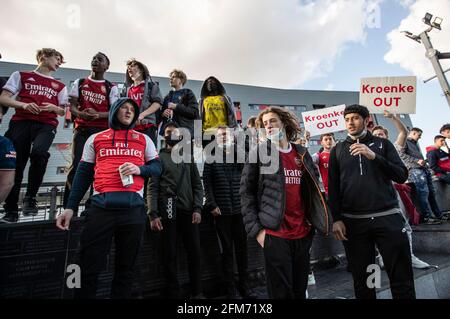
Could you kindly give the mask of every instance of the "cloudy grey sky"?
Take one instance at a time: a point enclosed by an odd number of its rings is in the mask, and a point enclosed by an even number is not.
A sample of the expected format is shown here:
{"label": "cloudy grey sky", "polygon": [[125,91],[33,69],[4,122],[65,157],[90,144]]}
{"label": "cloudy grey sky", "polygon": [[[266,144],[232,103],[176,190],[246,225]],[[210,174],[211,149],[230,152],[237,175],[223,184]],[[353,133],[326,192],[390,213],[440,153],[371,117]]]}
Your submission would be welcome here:
{"label": "cloudy grey sky", "polygon": [[378,1],[351,0],[325,0],[309,1],[287,0],[191,0],[187,1],[179,0],[152,1],[144,0],[82,0],[78,1],[26,0],[4,0],[1,7],[10,9],[1,11],[0,18],[4,27],[0,29],[1,49],[5,61],[34,62],[33,57],[36,48],[46,46],[58,48],[67,57],[67,67],[88,68],[91,57],[96,51],[101,50],[108,54],[112,62],[111,70],[123,72],[125,61],[132,56],[145,61],[154,75],[166,75],[174,66],[184,69],[191,78],[202,79],[212,74],[228,82],[280,87],[296,87],[314,77],[326,75],[348,43],[364,41],[370,6]]}

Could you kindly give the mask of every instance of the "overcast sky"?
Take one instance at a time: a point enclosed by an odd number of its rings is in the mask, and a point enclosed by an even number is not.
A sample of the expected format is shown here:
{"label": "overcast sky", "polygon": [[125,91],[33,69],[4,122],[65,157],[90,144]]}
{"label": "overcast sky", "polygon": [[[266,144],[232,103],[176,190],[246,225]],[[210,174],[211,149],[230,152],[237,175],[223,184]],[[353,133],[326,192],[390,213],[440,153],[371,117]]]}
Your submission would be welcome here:
{"label": "overcast sky", "polygon": [[[450,0],[230,0],[26,0],[3,0],[0,15],[0,51],[4,61],[35,63],[34,57],[36,49],[42,47],[55,47],[63,53],[67,61],[65,67],[89,69],[91,57],[98,51],[103,51],[111,58],[111,71],[125,72],[125,61],[132,56],[143,61],[154,75],[165,76],[175,67],[183,69],[191,79],[202,80],[213,74],[224,82],[286,88],[359,90],[359,77],[393,75],[418,75],[419,81],[434,74],[430,62],[425,58],[423,46],[404,37],[399,31],[408,30],[416,34],[426,29],[421,20],[427,10],[444,18],[443,31],[432,31],[432,42],[438,50],[450,52]],[[430,130],[433,137],[443,121],[450,122],[450,109],[446,104],[437,80],[418,87],[418,114],[412,117],[414,124]],[[435,106],[440,118],[430,118],[430,104]]]}

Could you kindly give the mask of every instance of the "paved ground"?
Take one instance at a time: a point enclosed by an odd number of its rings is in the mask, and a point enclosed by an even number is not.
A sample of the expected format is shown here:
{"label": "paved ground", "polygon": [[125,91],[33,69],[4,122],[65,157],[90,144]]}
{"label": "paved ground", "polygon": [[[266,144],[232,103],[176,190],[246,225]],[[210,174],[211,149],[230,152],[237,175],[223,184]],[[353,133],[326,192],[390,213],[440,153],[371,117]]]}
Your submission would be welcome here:
{"label": "paved ground", "polygon": [[[308,286],[309,299],[354,299],[353,284],[351,274],[346,269],[346,263],[344,260],[340,265],[332,269],[316,271],[315,274],[315,278],[316,284]],[[450,267],[450,255],[424,254],[415,254],[421,259],[432,265],[437,265],[441,267]],[[427,273],[436,271],[434,268],[425,270],[419,269],[414,269],[414,273],[416,278]],[[260,299],[268,298],[265,287],[259,287],[255,289]],[[383,270],[382,279],[382,289],[388,287],[389,283],[386,273]]]}

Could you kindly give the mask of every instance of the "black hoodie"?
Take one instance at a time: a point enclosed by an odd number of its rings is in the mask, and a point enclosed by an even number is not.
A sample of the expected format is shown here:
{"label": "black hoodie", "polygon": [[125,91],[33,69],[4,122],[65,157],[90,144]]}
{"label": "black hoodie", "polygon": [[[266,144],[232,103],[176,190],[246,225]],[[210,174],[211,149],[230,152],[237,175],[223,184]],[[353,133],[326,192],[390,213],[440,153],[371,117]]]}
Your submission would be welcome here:
{"label": "black hoodie", "polygon": [[225,87],[222,84],[216,77],[210,76],[204,82],[201,89],[201,98],[199,103],[200,107],[200,113],[203,123],[204,121],[204,107],[203,102],[206,97],[211,96],[211,92],[209,92],[207,88],[207,84],[206,84],[209,79],[214,79],[217,84],[217,90],[216,94],[224,96],[227,108],[227,117],[228,121],[227,126],[232,128],[237,127],[237,123],[234,106],[230,97],[226,93]]}
{"label": "black hoodie", "polygon": [[369,131],[365,136],[360,139],[360,143],[367,145],[376,155],[375,160],[370,160],[361,155],[361,165],[360,167],[359,156],[354,156],[350,154],[350,146],[357,142],[349,137],[344,141],[337,144],[332,150],[330,155],[328,179],[329,195],[329,203],[334,221],[338,221],[342,219],[341,214],[354,215],[370,215],[386,211],[393,208],[399,207],[397,196],[392,181],[402,184],[407,180],[408,172],[404,164],[400,158],[394,146],[389,140],[373,136]]}

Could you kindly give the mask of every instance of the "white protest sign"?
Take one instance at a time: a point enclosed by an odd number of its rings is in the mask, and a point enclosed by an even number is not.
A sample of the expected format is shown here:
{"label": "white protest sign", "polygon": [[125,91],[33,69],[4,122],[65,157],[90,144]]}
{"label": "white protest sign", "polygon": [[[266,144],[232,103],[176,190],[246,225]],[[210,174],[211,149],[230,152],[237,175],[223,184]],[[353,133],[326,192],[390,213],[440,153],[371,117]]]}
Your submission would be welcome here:
{"label": "white protest sign", "polygon": [[360,95],[360,104],[367,107],[372,114],[383,114],[384,110],[388,110],[390,113],[397,114],[415,114],[416,110],[416,88],[417,78],[414,76],[407,76],[403,77],[392,77],[362,78],[361,80]]}
{"label": "white protest sign", "polygon": [[346,129],[345,125],[344,114],[345,105],[334,106],[336,107],[323,108],[323,109],[305,112],[302,113],[303,121],[305,128],[305,130],[309,131],[311,136],[313,136],[341,131]]}

